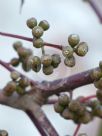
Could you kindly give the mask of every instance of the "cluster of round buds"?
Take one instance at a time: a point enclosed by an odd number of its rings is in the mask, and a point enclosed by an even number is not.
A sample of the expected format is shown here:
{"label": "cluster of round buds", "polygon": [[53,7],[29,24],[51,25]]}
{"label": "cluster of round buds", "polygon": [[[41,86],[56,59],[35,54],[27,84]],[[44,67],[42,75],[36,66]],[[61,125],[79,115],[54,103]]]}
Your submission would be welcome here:
{"label": "cluster of round buds", "polygon": [[31,70],[31,63],[30,58],[31,58],[33,54],[32,50],[27,48],[23,47],[22,43],[19,41],[18,41],[14,43],[13,46],[13,47],[17,53],[19,57],[17,58],[15,58],[11,59],[10,64],[15,67],[19,65],[21,62],[23,70],[27,72]]}
{"label": "cluster of round buds", "polygon": [[0,136],[8,136],[8,132],[5,130],[0,130]]}
{"label": "cluster of round buds", "polygon": [[26,48],[22,46],[22,43],[18,41],[19,42],[15,42],[13,45],[13,46],[19,57],[20,58],[13,58],[10,63],[11,65],[16,67],[17,66],[21,63],[22,65],[23,70],[27,72],[31,70],[31,69],[35,72],[39,72],[41,69],[42,66],[43,73],[46,75],[49,75],[53,73],[54,68],[57,68],[61,62],[61,58],[60,55],[56,54],[51,55],[47,54],[43,54],[41,58],[37,56],[33,56],[33,54],[31,50]]}
{"label": "cluster of round buds", "polygon": [[89,101],[89,103],[87,103],[87,106],[91,107],[91,112],[94,117],[98,117],[101,118],[102,116],[102,106],[99,100],[92,100],[94,101]]}
{"label": "cluster of round buds", "polygon": [[68,38],[68,41],[69,45],[68,46],[64,46],[62,49],[62,53],[64,57],[65,57],[64,62],[66,66],[71,67],[75,66],[75,58],[73,54],[75,53],[79,56],[85,56],[88,51],[88,46],[86,42],[80,42],[80,40],[79,36],[75,34],[71,34]]}
{"label": "cluster of round buds", "polygon": [[81,124],[79,123],[84,124],[86,124],[93,120],[93,117],[102,117],[102,112],[101,103],[97,100],[90,101],[85,102],[81,101],[85,98],[83,97],[84,98],[80,97],[79,99],[79,97],[74,100],[72,100],[66,95],[61,95],[63,96],[59,96],[58,100],[54,105],[54,110],[58,113],[65,119],[69,120],[73,120],[75,122],[73,123]]}
{"label": "cluster of round buds", "polygon": [[40,21],[40,22],[38,25],[37,22],[36,18],[31,18],[29,19],[28,19],[26,23],[29,28],[32,29],[32,34],[34,38],[33,39],[33,46],[36,48],[40,48],[44,46],[44,42],[42,38],[41,38],[43,35],[44,31],[48,30],[50,26],[48,22],[45,20]]}
{"label": "cluster of round buds", "polygon": [[60,55],[56,54],[51,55],[47,54],[44,54],[41,58],[41,62],[43,66],[43,72],[45,75],[49,75],[53,73],[54,68],[57,68],[61,61]]}
{"label": "cluster of round buds", "polygon": [[12,72],[11,72],[10,76],[12,80],[13,81],[8,82],[7,84],[3,89],[4,93],[6,96],[10,96],[13,95],[14,91],[15,92],[20,95],[22,95],[26,93],[26,89],[29,85],[30,87],[30,81],[25,77],[21,77],[19,73],[15,71],[14,71]]}
{"label": "cluster of round buds", "polygon": [[94,86],[99,90],[96,91],[96,95],[100,102],[102,103],[102,97],[101,99],[102,95],[102,61],[100,61],[99,64],[99,68],[93,70],[90,74],[91,77],[94,81]]}

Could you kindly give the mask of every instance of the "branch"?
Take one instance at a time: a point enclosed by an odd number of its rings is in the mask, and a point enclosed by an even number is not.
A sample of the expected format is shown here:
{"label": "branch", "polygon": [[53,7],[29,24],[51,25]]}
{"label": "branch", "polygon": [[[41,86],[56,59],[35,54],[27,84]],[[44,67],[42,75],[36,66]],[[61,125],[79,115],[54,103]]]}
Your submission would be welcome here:
{"label": "branch", "polygon": [[45,132],[38,121],[34,115],[33,113],[32,115],[32,112],[28,110],[25,111],[26,113],[32,121],[42,136],[47,136],[46,132]]}
{"label": "branch", "polygon": [[[55,95],[53,94],[58,94],[62,92],[69,92],[75,89],[76,88],[86,85],[93,83],[94,80],[91,78],[90,73],[95,69],[92,69],[90,70],[76,74],[69,77],[57,80],[55,80],[51,82],[47,82],[47,81],[43,83],[43,82],[39,84],[36,86],[38,89],[42,90],[42,92],[46,94],[48,96]],[[97,69],[99,68],[94,68]]]}
{"label": "branch", "polygon": [[[69,91],[69,92],[78,87],[92,83],[93,83],[93,79],[91,79],[90,74],[94,69],[92,69],[81,73],[75,74],[77,75],[73,75],[69,77],[63,79],[55,80],[51,82],[46,82],[48,81],[40,83],[34,81],[30,79],[29,79],[32,83],[32,84],[36,86],[36,88],[37,88],[42,91],[48,96],[55,94],[59,94],[61,92],[65,92],[66,90]],[[6,69],[10,71],[10,72],[16,70],[14,69],[8,65],[9,64],[5,62],[1,60],[0,59],[0,64],[6,68]],[[23,76],[25,75],[22,75],[20,72],[21,76]],[[97,69],[99,68],[94,68]]]}
{"label": "branch", "polygon": [[[33,42],[33,38],[23,37],[25,36],[16,35],[8,33],[0,32],[0,35],[3,36],[14,38],[15,38],[27,41],[32,42]],[[53,44],[45,42],[45,44],[44,42],[45,46],[52,47],[57,49],[62,50],[62,46],[60,45]]]}
{"label": "branch", "polygon": [[101,23],[102,23],[102,10],[101,9],[102,5],[101,1],[97,0],[84,0],[88,2],[89,2],[89,3],[94,10],[98,17]]}
{"label": "branch", "polygon": [[[35,107],[37,108],[32,108],[31,110],[27,110],[26,112],[29,117],[31,118],[35,125],[35,122],[38,129],[39,129],[42,134],[41,129],[42,127],[44,132],[43,133],[47,134],[45,135],[41,135],[44,136],[49,136],[47,135],[52,136],[60,136],[58,134],[52,125],[49,121],[44,113],[41,109],[40,107]],[[38,123],[40,126],[37,126]]]}
{"label": "branch", "polygon": [[20,97],[17,97],[17,98],[13,96],[9,97],[4,96],[3,93],[0,93],[0,102],[5,105],[7,105],[14,108],[20,109],[26,112],[32,120],[34,124],[35,124],[39,131],[42,135],[45,134],[44,136],[48,136],[46,135],[53,136],[59,136],[58,134],[50,122],[47,118],[43,111],[42,111],[40,106],[39,105],[37,101],[39,97],[38,98],[39,93],[34,91],[32,94],[26,94]]}

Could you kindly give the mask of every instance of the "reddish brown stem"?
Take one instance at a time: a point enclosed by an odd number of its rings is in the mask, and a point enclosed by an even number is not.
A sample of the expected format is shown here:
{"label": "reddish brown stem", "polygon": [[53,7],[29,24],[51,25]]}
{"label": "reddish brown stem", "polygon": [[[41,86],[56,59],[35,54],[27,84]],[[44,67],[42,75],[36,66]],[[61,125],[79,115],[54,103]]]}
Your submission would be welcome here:
{"label": "reddish brown stem", "polygon": [[86,97],[80,100],[81,102],[85,102],[91,99],[96,98],[96,95],[93,95]]}
{"label": "reddish brown stem", "polygon": [[[19,72],[11,67],[10,67],[9,63],[3,62],[5,61],[0,60],[0,64],[4,67],[9,71],[12,72],[13,71],[17,71],[19,73],[20,73],[21,77],[26,77],[21,73]],[[31,85],[36,85],[38,83],[33,81],[34,80],[29,79],[31,83]],[[28,78],[28,77],[27,76],[27,78]]]}
{"label": "reddish brown stem", "polygon": [[74,133],[73,136],[77,136],[77,134],[81,126],[81,124],[78,124]]}
{"label": "reddish brown stem", "polygon": [[[87,0],[91,6],[94,10],[98,17],[101,23],[102,23],[102,13],[97,4],[98,2],[98,0]],[[101,7],[101,6],[100,5],[100,7]]]}
{"label": "reddish brown stem", "polygon": [[32,115],[32,112],[28,110],[25,111],[26,113],[32,121],[42,136],[47,136],[46,132],[45,132],[36,118],[35,117],[33,113]]}
{"label": "reddish brown stem", "polygon": [[50,122],[40,107],[39,108],[35,107],[30,108],[29,106],[28,111],[29,109],[29,115],[32,115],[32,121],[36,122],[33,120],[37,119],[36,120],[39,124],[40,126],[39,127],[43,128],[44,132],[49,136],[59,136],[55,129]]}
{"label": "reddish brown stem", "polygon": [[[28,41],[31,42],[33,42],[33,38],[30,38],[18,35],[8,33],[0,32],[0,35],[4,36],[9,37],[15,38]],[[60,45],[53,44],[45,42],[45,44],[44,42],[45,46],[52,47],[57,49],[62,50],[62,46]]]}

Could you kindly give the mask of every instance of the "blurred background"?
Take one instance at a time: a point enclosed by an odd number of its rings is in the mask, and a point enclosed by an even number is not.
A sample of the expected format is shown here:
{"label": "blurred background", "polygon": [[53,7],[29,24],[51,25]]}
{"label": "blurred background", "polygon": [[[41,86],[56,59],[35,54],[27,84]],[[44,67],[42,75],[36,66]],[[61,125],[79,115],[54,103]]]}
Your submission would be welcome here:
{"label": "blurred background", "polygon": [[[45,76],[41,71],[37,74],[33,72],[28,73],[24,73],[20,67],[18,69],[31,78],[38,81],[47,80],[52,80],[65,77],[97,66],[99,62],[102,58],[101,53],[102,55],[102,25],[99,20],[96,14],[88,2],[81,0],[25,0],[21,14],[19,13],[20,5],[20,0],[0,0],[0,32],[6,32],[14,34],[23,35],[23,36],[32,37],[31,31],[26,25],[26,20],[31,17],[35,17],[38,21],[46,19],[50,23],[50,27],[49,31],[45,32],[43,39],[47,42],[64,45],[68,45],[67,39],[70,34],[74,33],[79,35],[81,40],[87,42],[89,46],[89,52],[84,58],[75,56],[77,60],[75,67],[70,69],[64,66],[63,62],[55,72],[49,76]],[[8,130],[10,136],[40,136],[40,135],[30,120],[26,115],[26,114],[18,110],[13,109],[5,106],[0,105],[0,129],[4,129]],[[70,121],[67,121],[63,119],[53,111],[53,106],[43,106],[43,110],[44,110],[49,119],[57,130],[60,136],[64,136],[67,134],[72,136],[74,131],[77,126]],[[7,63],[13,56],[17,56],[11,45],[18,39],[4,37],[0,36],[0,59],[5,60]],[[95,120],[87,125],[82,125],[81,130],[80,128],[80,133],[87,133],[88,136],[99,136],[100,120],[98,119],[93,119]],[[74,93],[74,97],[81,95],[88,96],[86,95],[94,94],[96,90],[92,84],[87,86],[78,88]],[[0,65],[0,89],[10,80],[9,74],[11,74]],[[32,49],[36,55],[41,53],[39,49],[35,50],[30,42],[22,41],[25,47],[28,47]],[[57,50],[47,47],[45,52],[52,53],[56,52],[60,54],[62,53]]]}

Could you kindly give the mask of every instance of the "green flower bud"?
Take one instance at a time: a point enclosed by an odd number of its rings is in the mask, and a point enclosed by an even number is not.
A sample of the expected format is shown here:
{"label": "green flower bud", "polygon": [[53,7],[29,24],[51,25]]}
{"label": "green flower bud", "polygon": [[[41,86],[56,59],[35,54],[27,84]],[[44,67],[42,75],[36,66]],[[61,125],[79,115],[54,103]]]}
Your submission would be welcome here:
{"label": "green flower bud", "polygon": [[43,31],[42,27],[38,26],[36,26],[32,29],[32,33],[34,37],[39,38],[43,35]]}
{"label": "green flower bud", "polygon": [[16,83],[14,81],[10,81],[3,89],[5,95],[7,96],[11,96],[15,90],[16,88]]}
{"label": "green flower bud", "polygon": [[8,132],[5,130],[0,130],[0,136],[8,136]]}
{"label": "green flower bud", "polygon": [[96,95],[99,101],[102,102],[102,90],[97,90],[96,93]]}
{"label": "green flower bud", "polygon": [[73,55],[73,48],[69,46],[64,46],[62,49],[62,53],[64,57],[72,57]]}
{"label": "green flower bud", "polygon": [[92,122],[93,116],[90,114],[92,113],[86,112],[85,112],[84,116],[83,116],[79,119],[81,123],[86,124],[90,122],[91,120]]}
{"label": "green flower bud", "polygon": [[72,34],[68,37],[68,41],[71,46],[71,47],[75,47],[78,43],[79,45],[80,37],[76,34]]}
{"label": "green flower bud", "polygon": [[53,73],[53,66],[49,65],[51,66],[43,66],[43,72],[45,75],[49,75]]}
{"label": "green flower bud", "polygon": [[23,60],[22,65],[23,70],[27,72],[29,72],[31,70],[32,66],[32,56],[31,56],[27,57],[27,58]]}
{"label": "green flower bud", "polygon": [[23,88],[24,88],[30,85],[30,80],[29,82],[28,78],[24,77],[25,78],[21,78],[19,81],[19,85]]}
{"label": "green flower bud", "polygon": [[63,105],[62,107],[58,102],[54,104],[54,110],[58,113],[62,113],[64,109]]}
{"label": "green flower bud", "polygon": [[97,69],[95,69],[91,71],[90,76],[92,79],[97,80],[101,78],[102,76],[102,71],[99,69],[95,70]]}
{"label": "green flower bud", "polygon": [[38,39],[34,39],[33,42],[33,46],[36,48],[40,48],[44,46],[44,42],[43,39],[39,38]]}
{"label": "green flower bud", "polygon": [[59,66],[58,65],[61,63],[61,59],[60,55],[56,54],[54,54],[50,57],[52,57],[52,61],[51,65],[55,68]]}
{"label": "green flower bud", "polygon": [[21,86],[17,85],[16,88],[16,92],[20,95],[24,95],[25,93],[24,87],[23,89]]}
{"label": "green flower bud", "polygon": [[22,47],[22,42],[18,41],[16,41],[13,45],[13,47],[17,52],[18,48]]}
{"label": "green flower bud", "polygon": [[52,62],[52,57],[50,55],[46,54],[41,57],[41,62],[43,65],[44,66],[50,66]]}
{"label": "green flower bud", "polygon": [[58,99],[59,104],[63,106],[68,106],[69,102],[70,102],[70,98],[65,94],[61,95],[60,95]]}
{"label": "green flower bud", "polygon": [[28,19],[26,23],[29,28],[32,29],[36,26],[37,26],[37,20],[33,17],[29,19]]}
{"label": "green flower bud", "polygon": [[100,78],[100,79],[94,82],[94,86],[99,89],[102,89],[102,78]]}
{"label": "green flower bud", "polygon": [[15,67],[19,65],[19,59],[17,58],[13,58],[12,60],[11,58],[10,64]]}
{"label": "green flower bud", "polygon": [[69,106],[68,107],[70,111],[75,112],[79,111],[81,106],[80,102],[76,100],[72,100],[69,104]]}
{"label": "green flower bud", "polygon": [[69,67],[74,67],[75,65],[75,60],[74,56],[73,56],[69,58],[65,58],[64,60],[64,64]]}
{"label": "green flower bud", "polygon": [[41,68],[41,61],[39,57],[38,56],[34,56],[32,59],[32,70],[36,72],[39,72]]}
{"label": "green flower bud", "polygon": [[10,73],[10,77],[14,80],[18,80],[16,79],[20,78],[20,75],[17,71],[13,71]]}
{"label": "green flower bud", "polygon": [[88,51],[88,47],[87,43],[83,42],[79,43],[75,49],[75,53],[79,56],[85,56]]}
{"label": "green flower bud", "polygon": [[97,107],[93,109],[93,115],[97,116],[102,118],[102,107],[100,105],[98,106]]}
{"label": "green flower bud", "polygon": [[44,31],[48,30],[50,26],[48,22],[46,20],[42,20],[41,22],[40,20],[39,26],[43,28]]}
{"label": "green flower bud", "polygon": [[19,47],[17,51],[19,56],[19,57],[23,59],[32,55],[32,51],[29,49],[23,48],[25,47],[20,47],[20,49]]}
{"label": "green flower bud", "polygon": [[74,114],[66,108],[65,108],[62,113],[61,116],[65,119],[69,119],[73,120],[74,118]]}

